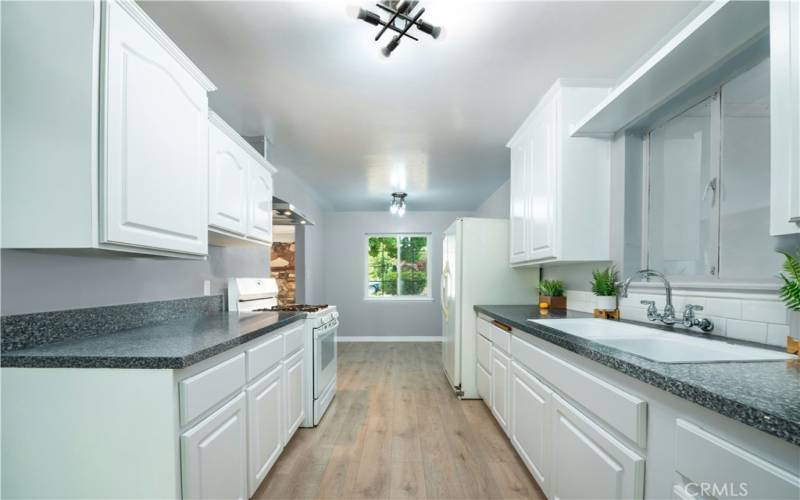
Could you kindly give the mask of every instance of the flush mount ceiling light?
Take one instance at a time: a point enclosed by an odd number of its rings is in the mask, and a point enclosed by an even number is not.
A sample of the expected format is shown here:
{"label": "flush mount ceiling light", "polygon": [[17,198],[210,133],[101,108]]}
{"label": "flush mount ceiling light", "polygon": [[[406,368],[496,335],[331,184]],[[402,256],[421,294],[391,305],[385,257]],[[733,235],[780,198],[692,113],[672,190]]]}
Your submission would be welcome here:
{"label": "flush mount ceiling light", "polygon": [[419,2],[415,0],[383,0],[375,5],[389,15],[388,20],[384,21],[379,14],[360,8],[348,8],[349,13],[355,17],[375,26],[382,26],[375,38],[376,42],[388,30],[397,33],[381,51],[386,58],[398,47],[402,38],[406,37],[418,41],[416,37],[408,33],[411,28],[415,27],[421,32],[429,35],[436,40],[442,33],[442,28],[428,23],[421,19],[425,9],[421,8],[415,13],[413,12]]}
{"label": "flush mount ceiling light", "polygon": [[390,206],[390,212],[395,215],[402,217],[405,213],[406,209],[406,205],[405,198],[407,197],[407,193],[403,192],[393,192],[392,195],[392,200]]}

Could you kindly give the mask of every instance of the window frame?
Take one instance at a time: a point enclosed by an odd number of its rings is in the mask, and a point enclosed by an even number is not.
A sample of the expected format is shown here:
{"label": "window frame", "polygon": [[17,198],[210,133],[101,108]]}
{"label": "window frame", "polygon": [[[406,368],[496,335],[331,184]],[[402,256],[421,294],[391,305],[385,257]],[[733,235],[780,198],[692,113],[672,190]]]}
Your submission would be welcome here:
{"label": "window frame", "polygon": [[[721,276],[720,269],[721,245],[720,225],[721,219],[721,194],[724,187],[724,167],[722,163],[722,148],[725,138],[722,134],[723,107],[722,107],[724,87],[743,73],[758,65],[767,55],[751,58],[722,80],[676,105],[672,109],[660,114],[660,118],[641,129],[642,157],[642,193],[641,206],[643,213],[641,224],[641,245],[640,262],[642,270],[650,267],[650,248],[649,244],[650,228],[651,175],[653,166],[651,154],[651,134],[655,131],[707,99],[711,99],[711,140],[716,143],[711,149],[711,178],[717,178],[717,202],[713,208],[714,219],[711,223],[716,250],[715,270],[714,274],[692,275],[666,275],[674,288],[695,289],[699,291],[736,290],[755,292],[773,291],[778,289],[780,285],[779,280],[765,277],[757,279],[731,278]],[[632,284],[631,288],[649,289],[652,284],[657,288],[661,287],[660,283],[639,282]]]}
{"label": "window frame", "polygon": [[[417,232],[376,232],[374,233],[365,233],[363,243],[364,254],[363,265],[364,273],[362,287],[363,291],[364,301],[375,302],[429,302],[433,301],[432,290],[432,272],[431,265],[432,261],[431,242],[431,233]],[[396,239],[398,251],[398,264],[400,253],[400,239],[403,237],[424,237],[426,240],[426,247],[428,258],[426,268],[427,286],[425,295],[400,295],[378,296],[371,296],[368,291],[369,279],[369,239],[373,237],[392,237]],[[398,271],[398,286],[400,275]]]}

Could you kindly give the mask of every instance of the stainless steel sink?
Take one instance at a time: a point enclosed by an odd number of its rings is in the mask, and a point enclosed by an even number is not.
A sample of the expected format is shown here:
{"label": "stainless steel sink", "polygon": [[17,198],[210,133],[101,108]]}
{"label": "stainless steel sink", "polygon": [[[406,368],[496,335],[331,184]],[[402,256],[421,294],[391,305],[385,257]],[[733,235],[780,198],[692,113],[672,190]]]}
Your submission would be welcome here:
{"label": "stainless steel sink", "polygon": [[773,361],[791,359],[791,355],[782,352],[730,343],[722,339],[718,340],[699,338],[628,323],[621,323],[600,319],[585,318],[587,319],[563,319],[529,320],[573,335],[591,340],[649,360],[665,363],[702,363],[732,361]]}

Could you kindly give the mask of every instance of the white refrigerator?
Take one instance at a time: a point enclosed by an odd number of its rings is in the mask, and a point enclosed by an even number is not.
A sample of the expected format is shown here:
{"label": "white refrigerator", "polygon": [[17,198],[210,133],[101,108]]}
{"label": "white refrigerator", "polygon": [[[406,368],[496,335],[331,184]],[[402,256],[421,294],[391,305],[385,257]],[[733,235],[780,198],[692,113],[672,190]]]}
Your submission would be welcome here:
{"label": "white refrigerator", "polygon": [[464,399],[478,399],[476,373],[476,313],[472,307],[479,305],[523,304],[534,305],[537,301],[538,268],[510,268],[509,223],[506,219],[458,218],[447,228],[443,240],[443,264],[440,288],[440,297],[442,309],[443,339],[442,347],[444,372],[457,395]]}

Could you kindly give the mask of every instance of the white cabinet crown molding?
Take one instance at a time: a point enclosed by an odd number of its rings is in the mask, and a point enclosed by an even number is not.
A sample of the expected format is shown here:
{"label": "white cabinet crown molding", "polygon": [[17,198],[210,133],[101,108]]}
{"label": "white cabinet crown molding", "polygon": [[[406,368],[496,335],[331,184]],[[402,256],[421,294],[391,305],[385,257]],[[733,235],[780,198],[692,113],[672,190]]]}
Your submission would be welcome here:
{"label": "white cabinet crown molding", "polygon": [[168,36],[133,0],[112,0],[131,15],[149,34],[155,38],[162,47],[189,73],[194,77],[197,81],[208,93],[218,89],[208,78]]}
{"label": "white cabinet crown molding", "polygon": [[237,132],[215,112],[209,108],[208,114],[210,122],[215,125],[240,147],[252,157],[257,162],[272,174],[277,173],[277,169],[267,160],[262,156]]}

